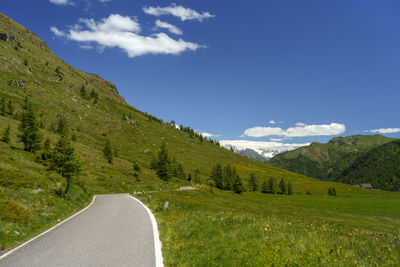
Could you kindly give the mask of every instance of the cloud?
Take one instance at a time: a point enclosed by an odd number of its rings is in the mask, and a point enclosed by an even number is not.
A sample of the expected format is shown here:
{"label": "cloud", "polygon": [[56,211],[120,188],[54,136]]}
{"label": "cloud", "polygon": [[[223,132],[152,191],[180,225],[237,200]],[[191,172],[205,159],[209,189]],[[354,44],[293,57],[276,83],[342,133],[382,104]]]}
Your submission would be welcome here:
{"label": "cloud", "polygon": [[113,14],[99,21],[92,19],[79,19],[80,24],[74,25],[65,33],[60,31],[54,26],[52,32],[60,36],[64,36],[68,39],[87,44],[92,42],[97,44],[101,49],[117,47],[125,51],[130,58],[150,54],[168,54],[177,55],[185,51],[194,51],[205,46],[194,43],[185,41],[181,39],[176,40],[163,33],[159,33],[148,36],[140,35],[141,27],[137,21],[127,16],[122,16],[117,14]]}
{"label": "cloud", "polygon": [[57,28],[53,26],[54,27],[50,27],[50,29],[56,36],[60,37],[64,37],[66,35],[65,33],[61,31]]}
{"label": "cloud", "polygon": [[300,124],[298,122],[295,127],[292,127],[285,130],[281,128],[277,127],[255,127],[244,130],[244,135],[252,137],[276,136],[295,137],[318,136],[325,136],[336,135],[344,133],[346,129],[344,124],[333,123],[326,125],[306,125],[303,123]]}
{"label": "cloud", "polygon": [[378,129],[374,129],[366,131],[368,132],[375,133],[385,134],[394,133],[398,133],[400,132],[400,128],[382,128]]}
{"label": "cloud", "polygon": [[310,145],[310,143],[292,143],[270,142],[257,141],[245,140],[222,140],[218,142],[224,147],[228,148],[232,147],[237,150],[251,149],[263,156],[267,158],[270,158],[279,153],[287,151],[296,149],[300,147]]}
{"label": "cloud", "polygon": [[57,5],[74,5],[74,3],[68,0],[49,0],[49,2]]}
{"label": "cloud", "polygon": [[218,135],[205,132],[203,132],[199,133],[204,137],[210,138],[211,137],[219,137],[222,135]]}
{"label": "cloud", "polygon": [[306,124],[301,122],[299,122],[295,124],[297,127],[301,127],[306,126]]}
{"label": "cloud", "polygon": [[201,22],[204,19],[215,17],[215,15],[213,15],[208,12],[206,12],[200,13],[192,9],[183,7],[183,6],[178,5],[174,4],[169,5],[171,6],[165,7],[158,7],[160,6],[155,7],[149,6],[151,7],[143,7],[143,11],[147,14],[156,16],[167,15],[172,15],[177,17],[181,19],[181,21],[192,20],[197,20]]}
{"label": "cloud", "polygon": [[157,19],[155,23],[158,28],[164,28],[168,30],[168,31],[177,35],[181,35],[183,34],[182,30],[175,26],[176,25],[169,24],[169,23],[158,20]]}
{"label": "cloud", "polygon": [[269,124],[275,124],[277,122],[273,120],[271,120],[270,119]]}
{"label": "cloud", "polygon": [[276,142],[280,142],[281,141],[285,139],[277,138],[271,138],[270,141]]}

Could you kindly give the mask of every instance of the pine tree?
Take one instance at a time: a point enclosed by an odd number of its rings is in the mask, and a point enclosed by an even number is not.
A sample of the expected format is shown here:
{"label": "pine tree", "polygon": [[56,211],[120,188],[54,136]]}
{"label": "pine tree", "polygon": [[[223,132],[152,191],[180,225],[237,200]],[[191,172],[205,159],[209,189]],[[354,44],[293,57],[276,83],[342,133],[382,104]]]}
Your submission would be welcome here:
{"label": "pine tree", "polygon": [[86,98],[86,90],[84,85],[82,85],[80,90],[80,94],[82,98]]}
{"label": "pine tree", "polygon": [[160,150],[158,154],[157,167],[156,171],[159,178],[165,181],[168,181],[170,178],[170,159],[169,161],[168,151],[165,143],[163,142],[161,145]]}
{"label": "pine tree", "polygon": [[282,178],[279,184],[279,194],[283,195],[286,194],[286,184]]}
{"label": "pine tree", "polygon": [[9,125],[4,131],[2,135],[2,139],[1,140],[6,143],[10,143],[11,139],[11,130]]}
{"label": "pine tree", "polygon": [[238,194],[240,194],[245,191],[241,180],[239,176],[237,175],[234,181],[233,187],[233,191]]}
{"label": "pine tree", "polygon": [[133,165],[133,169],[134,173],[133,175],[136,179],[136,181],[140,181],[140,175],[141,169],[139,165],[135,162]]}
{"label": "pine tree", "polygon": [[1,100],[0,114],[1,116],[5,116],[6,112],[6,104],[5,99],[3,96]]}
{"label": "pine tree", "polygon": [[262,187],[261,192],[264,193],[269,193],[267,181],[266,180],[262,183]]}
{"label": "pine tree", "polygon": [[268,182],[268,192],[272,194],[275,194],[276,192],[276,182],[275,178],[273,178],[271,177]]}
{"label": "pine tree", "polygon": [[105,143],[105,145],[103,151],[104,156],[108,163],[112,164],[113,156],[111,145],[111,143],[109,139],[107,139]]}
{"label": "pine tree", "polygon": [[337,196],[337,195],[335,187],[332,187],[332,196]]}
{"label": "pine tree", "polygon": [[59,134],[68,135],[68,129],[66,117],[63,115],[59,114],[57,120],[57,127],[56,132]]}
{"label": "pine tree", "polygon": [[192,182],[192,177],[191,173],[189,173],[187,179],[189,182]]}
{"label": "pine tree", "polygon": [[250,177],[248,181],[248,183],[250,191],[254,192],[257,191],[258,187],[258,184],[256,176],[255,177],[254,173],[251,173]]}
{"label": "pine tree", "polygon": [[27,110],[30,105],[29,99],[27,95],[24,100],[24,102],[23,109],[26,110]]}
{"label": "pine tree", "polygon": [[19,127],[20,133],[18,136],[19,140],[24,144],[24,150],[27,151],[34,152],[41,149],[41,144],[42,136],[39,130],[39,125],[35,114],[31,104],[28,104],[26,111],[22,114],[21,123]]}
{"label": "pine tree", "polygon": [[293,193],[293,189],[291,181],[289,181],[287,185],[287,193],[288,195],[292,195]]}
{"label": "pine tree", "polygon": [[11,99],[9,99],[7,106],[7,111],[8,115],[13,116],[14,112],[14,109],[13,104]]}
{"label": "pine tree", "polygon": [[55,171],[61,175],[62,177],[66,178],[67,182],[66,188],[64,192],[64,200],[68,193],[70,185],[72,178],[80,173],[81,169],[81,165],[75,156],[74,149],[68,138],[64,135],[62,135],[56,144],[54,148],[51,153],[49,161],[50,161],[49,165],[49,169]]}
{"label": "pine tree", "polygon": [[215,186],[219,189],[223,189],[223,180],[222,167],[219,163],[215,165],[213,169],[210,177],[214,182]]}

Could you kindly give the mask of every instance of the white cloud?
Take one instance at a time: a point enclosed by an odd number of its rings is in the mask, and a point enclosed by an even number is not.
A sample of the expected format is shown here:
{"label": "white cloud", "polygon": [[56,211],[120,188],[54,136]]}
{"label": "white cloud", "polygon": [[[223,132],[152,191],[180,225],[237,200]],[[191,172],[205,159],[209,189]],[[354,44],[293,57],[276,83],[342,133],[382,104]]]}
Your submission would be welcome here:
{"label": "white cloud", "polygon": [[301,122],[299,122],[295,124],[298,128],[299,127],[306,126],[306,124]]}
{"label": "white cloud", "polygon": [[188,50],[194,51],[201,47],[204,47],[195,43],[187,42],[181,39],[176,40],[163,33],[159,33],[149,36],[144,36],[139,34],[141,30],[140,24],[135,20],[127,16],[122,16],[117,14],[113,14],[108,17],[96,22],[94,19],[79,19],[80,24],[72,26],[67,33],[63,33],[66,38],[74,41],[88,43],[96,43],[101,49],[118,47],[127,53],[131,58],[148,54],[171,54],[176,55]]}
{"label": "white cloud", "polygon": [[181,35],[183,34],[182,30],[175,26],[176,25],[169,24],[169,23],[158,20],[157,19],[155,23],[158,28],[164,28],[173,33],[177,35]]}
{"label": "white cloud", "polygon": [[223,146],[227,148],[233,147],[234,149],[239,150],[251,149],[263,156],[267,158],[270,158],[279,153],[287,151],[296,149],[300,147],[309,145],[311,143],[295,143],[289,144],[291,143],[269,142],[258,141],[242,140],[222,140],[218,142]]}
{"label": "white cloud", "polygon": [[56,36],[61,37],[65,36],[66,35],[65,33],[61,31],[57,28],[53,26],[51,27],[50,28],[50,29]]}
{"label": "white cloud", "polygon": [[74,5],[74,3],[68,0],[49,0],[49,2],[57,5]]}
{"label": "white cloud", "polygon": [[400,128],[379,128],[381,129],[376,129],[370,130],[367,132],[376,133],[385,134],[394,133],[398,133],[400,132]]}
{"label": "white cloud", "polygon": [[271,120],[270,119],[269,124],[275,124],[277,122],[273,120]]}
{"label": "white cloud", "polygon": [[277,138],[271,138],[270,141],[276,142],[280,142],[281,141],[285,139]]}
{"label": "white cloud", "polygon": [[156,16],[167,15],[172,15],[177,17],[181,19],[181,21],[190,20],[197,20],[201,22],[204,19],[215,17],[215,15],[213,15],[208,12],[206,12],[200,13],[192,9],[183,7],[179,5],[179,6],[175,4],[171,4],[171,6],[165,7],[158,7],[160,6],[155,7],[149,6],[151,7],[143,7],[143,11],[147,14]]}
{"label": "white cloud", "polygon": [[204,137],[208,137],[206,138],[213,137],[218,137],[222,136],[218,134],[213,134],[205,132],[203,132],[200,134]]}
{"label": "white cloud", "polygon": [[326,125],[306,125],[302,123],[301,124],[297,123],[295,127],[292,127],[285,130],[281,128],[277,127],[255,127],[244,130],[244,135],[254,137],[259,137],[270,136],[277,135],[275,136],[295,137],[318,136],[325,136],[336,135],[344,133],[346,129],[344,124],[333,123]]}

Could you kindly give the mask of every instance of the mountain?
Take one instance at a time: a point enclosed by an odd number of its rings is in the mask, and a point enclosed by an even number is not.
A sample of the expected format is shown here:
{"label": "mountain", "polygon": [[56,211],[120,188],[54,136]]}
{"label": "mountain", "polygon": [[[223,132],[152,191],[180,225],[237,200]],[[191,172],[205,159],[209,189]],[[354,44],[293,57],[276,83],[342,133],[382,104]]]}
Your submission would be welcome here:
{"label": "mountain", "polygon": [[271,165],[305,175],[325,180],[329,180],[336,179],[348,167],[354,162],[354,160],[368,151],[381,145],[389,142],[395,140],[381,135],[353,135],[355,136],[341,137],[336,137],[332,139],[326,144],[319,143],[315,142],[308,146],[302,147],[296,150],[282,153],[275,156],[269,161]]}
{"label": "mountain", "polygon": [[243,140],[221,140],[220,143],[225,148],[232,149],[238,153],[243,155],[245,153],[245,156],[249,155],[250,152],[245,152],[242,151],[252,150],[260,156],[258,156],[253,153],[250,154],[254,155],[251,158],[263,161],[268,160],[277,154],[288,151],[293,150],[300,147],[309,145],[309,143],[295,143],[291,144],[278,142],[266,142]]}
{"label": "mountain", "polygon": [[246,149],[242,150],[236,150],[235,152],[243,156],[247,157],[251,159],[257,160],[263,162],[265,162],[269,159],[265,157],[264,157],[255,151],[251,149]]}
{"label": "mountain", "polygon": [[369,183],[373,185],[373,187],[385,190],[400,191],[400,140],[396,140],[377,147],[361,155],[354,160],[352,164],[348,167],[338,176],[337,181],[353,184]]}
{"label": "mountain", "polygon": [[[247,179],[253,171],[258,177],[272,177],[291,180],[296,192],[303,192],[308,181],[315,183],[313,179],[283,170],[264,163],[249,159],[220,146],[217,142],[203,138],[188,127],[178,127],[128,105],[113,84],[97,75],[80,71],[58,58],[40,38],[8,17],[0,13],[0,112],[0,131],[2,135],[10,125],[10,142],[0,142],[0,247],[7,248],[31,237],[86,205],[94,194],[177,188],[182,185],[193,184],[182,178],[198,173],[200,182],[206,183],[213,167],[217,163],[234,166],[241,177]],[[63,200],[62,193],[66,186],[66,180],[40,162],[40,151],[35,153],[24,151],[24,146],[18,139],[20,120],[26,105],[25,100],[30,101],[40,123],[40,132],[44,139],[50,138],[50,149],[60,137],[58,133],[60,125],[68,129],[76,155],[82,166],[82,170],[79,176],[73,177],[67,200]],[[162,143],[165,143],[171,160],[180,164],[184,174],[166,181],[161,180],[151,166],[152,159],[158,152]],[[108,163],[102,154],[108,139],[114,158],[112,164]],[[141,90],[133,85],[134,90]]]}

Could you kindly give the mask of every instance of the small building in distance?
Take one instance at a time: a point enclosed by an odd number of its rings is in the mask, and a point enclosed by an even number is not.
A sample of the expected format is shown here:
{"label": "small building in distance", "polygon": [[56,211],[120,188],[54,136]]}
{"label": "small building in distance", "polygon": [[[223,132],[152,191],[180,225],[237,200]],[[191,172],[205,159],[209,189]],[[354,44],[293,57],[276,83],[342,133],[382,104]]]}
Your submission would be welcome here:
{"label": "small building in distance", "polygon": [[372,184],[360,184],[361,188],[368,189],[373,189],[373,188]]}

